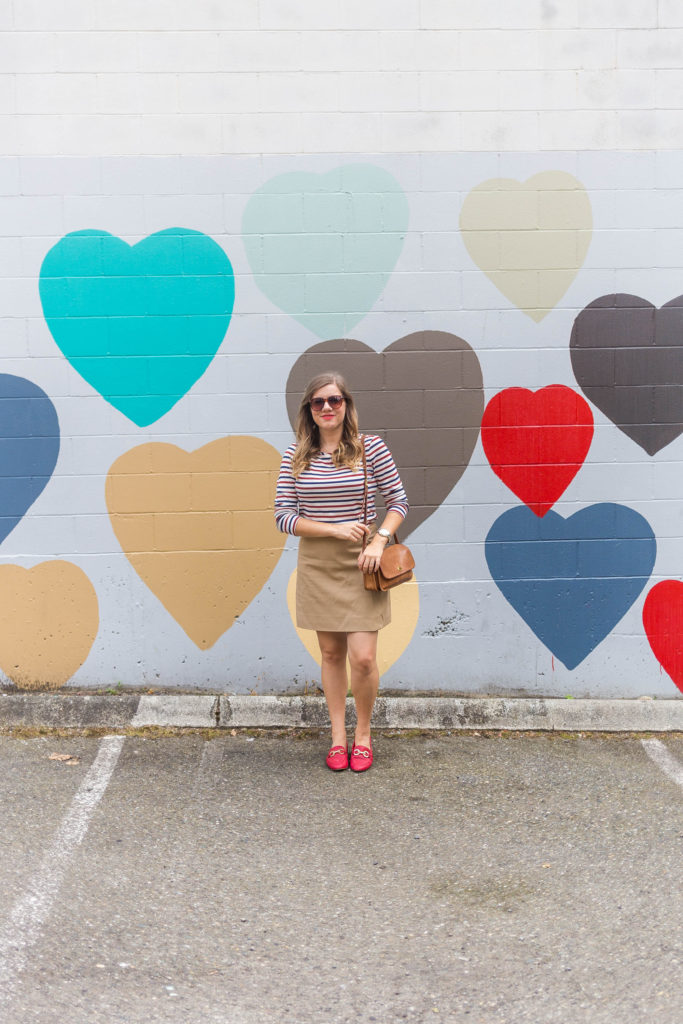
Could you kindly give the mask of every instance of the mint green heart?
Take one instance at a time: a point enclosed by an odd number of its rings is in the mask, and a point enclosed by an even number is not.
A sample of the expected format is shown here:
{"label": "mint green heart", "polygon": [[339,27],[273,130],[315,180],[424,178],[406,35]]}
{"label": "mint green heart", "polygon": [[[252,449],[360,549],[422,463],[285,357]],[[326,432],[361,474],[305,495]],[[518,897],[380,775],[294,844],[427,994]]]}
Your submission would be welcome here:
{"label": "mint green heart", "polygon": [[41,266],[39,289],[44,315],[55,342],[75,369],[105,399],[140,427],[157,421],[182,398],[209,366],[229,326],[234,302],[234,277],[230,261],[219,245],[203,233],[181,228],[173,228],[153,234],[132,246],[107,232],[94,230],[76,231],[65,236],[48,252]]}
{"label": "mint green heart", "polygon": [[244,213],[242,229],[247,256],[258,288],[276,305],[321,338],[345,336],[368,313],[383,290],[398,260],[408,225],[408,202],[397,181],[385,170],[369,164],[351,164],[324,174],[292,172],[270,179],[250,197]]}

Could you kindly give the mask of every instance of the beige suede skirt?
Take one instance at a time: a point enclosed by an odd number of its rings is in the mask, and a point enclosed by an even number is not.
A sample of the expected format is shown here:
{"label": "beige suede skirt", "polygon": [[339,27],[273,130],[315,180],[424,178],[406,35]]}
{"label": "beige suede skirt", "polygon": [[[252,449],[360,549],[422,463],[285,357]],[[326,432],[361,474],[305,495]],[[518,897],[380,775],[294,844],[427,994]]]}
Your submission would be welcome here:
{"label": "beige suede skirt", "polygon": [[331,537],[311,538],[303,537],[299,539],[296,593],[296,609],[297,627],[304,629],[338,632],[378,631],[391,622],[390,592],[366,591],[357,561],[361,545]]}

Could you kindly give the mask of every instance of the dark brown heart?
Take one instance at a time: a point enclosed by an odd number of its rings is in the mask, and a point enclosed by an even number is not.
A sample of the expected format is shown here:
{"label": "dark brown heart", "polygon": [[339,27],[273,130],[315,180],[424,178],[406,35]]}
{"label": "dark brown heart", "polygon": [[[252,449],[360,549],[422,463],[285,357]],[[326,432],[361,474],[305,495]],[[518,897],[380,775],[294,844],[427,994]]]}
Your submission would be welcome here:
{"label": "dark brown heart", "polygon": [[400,536],[407,536],[437,509],[461,477],[469,462],[479,434],[484,405],[481,367],[475,353],[468,343],[453,334],[437,331],[422,331],[403,337],[378,353],[359,341],[348,339],[326,341],[309,349],[297,360],[288,378],[286,392],[288,415],[294,427],[302,395],[309,380],[320,373],[337,371],[345,378],[356,403],[361,431],[380,435],[390,448],[406,488],[411,510]]}
{"label": "dark brown heart", "polygon": [[570,342],[571,358],[576,380],[584,393],[610,420],[649,454],[653,455],[677,438],[683,430],[683,295],[658,308],[641,297],[627,294],[601,296],[586,307],[575,319]]}

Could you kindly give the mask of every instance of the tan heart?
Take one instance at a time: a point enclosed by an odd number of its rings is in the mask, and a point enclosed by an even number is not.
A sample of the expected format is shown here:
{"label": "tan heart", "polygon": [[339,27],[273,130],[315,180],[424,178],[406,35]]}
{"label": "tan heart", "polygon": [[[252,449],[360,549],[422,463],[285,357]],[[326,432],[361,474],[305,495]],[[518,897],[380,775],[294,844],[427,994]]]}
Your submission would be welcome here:
{"label": "tan heart", "polygon": [[586,257],[592,234],[592,212],[589,197],[580,182],[570,174],[560,171],[546,171],[521,182],[514,179],[490,179],[475,187],[465,199],[460,216],[460,227],[465,244],[473,260],[507,298],[536,322],[542,320],[557,304],[569,287]]}
{"label": "tan heart", "polygon": [[[407,648],[413,636],[419,617],[419,591],[417,580],[392,588],[391,595],[392,622],[378,633],[378,666],[380,677],[394,664]],[[289,612],[299,638],[308,652],[320,666],[321,661],[320,652],[315,631],[302,629],[296,626],[296,569],[290,577],[287,589],[287,603]]]}
{"label": "tan heart", "polygon": [[99,628],[99,612],[97,596],[92,583],[79,567],[69,562],[59,560],[41,563],[29,569],[10,564],[0,566],[0,669],[21,689],[56,688],[63,686],[85,661],[90,652]]}
{"label": "tan heart", "polygon": [[190,453],[164,442],[143,444],[120,456],[110,468],[106,484],[106,501],[114,531],[133,568],[197,646],[208,650],[253,600],[271,574],[281,554],[286,537],[274,526],[273,505],[280,455],[272,446],[255,437],[223,437]]}

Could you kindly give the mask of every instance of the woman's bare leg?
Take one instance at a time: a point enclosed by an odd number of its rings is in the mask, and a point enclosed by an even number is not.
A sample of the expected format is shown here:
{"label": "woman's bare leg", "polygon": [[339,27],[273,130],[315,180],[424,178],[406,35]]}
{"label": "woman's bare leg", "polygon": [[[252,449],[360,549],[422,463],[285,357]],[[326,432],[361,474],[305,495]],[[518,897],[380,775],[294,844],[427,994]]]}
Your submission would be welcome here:
{"label": "woman's bare leg", "polygon": [[351,669],[351,690],[354,697],[356,708],[357,722],[354,743],[367,747],[371,746],[371,728],[370,724],[372,712],[379,686],[379,675],[377,663],[377,632],[354,632],[347,634],[348,655]]}
{"label": "woman's bare leg", "polygon": [[316,631],[321,653],[321,679],[331,721],[332,746],[340,745],[346,747],[345,711],[348,683],[346,667],[347,651],[347,634],[342,632],[332,632]]}

